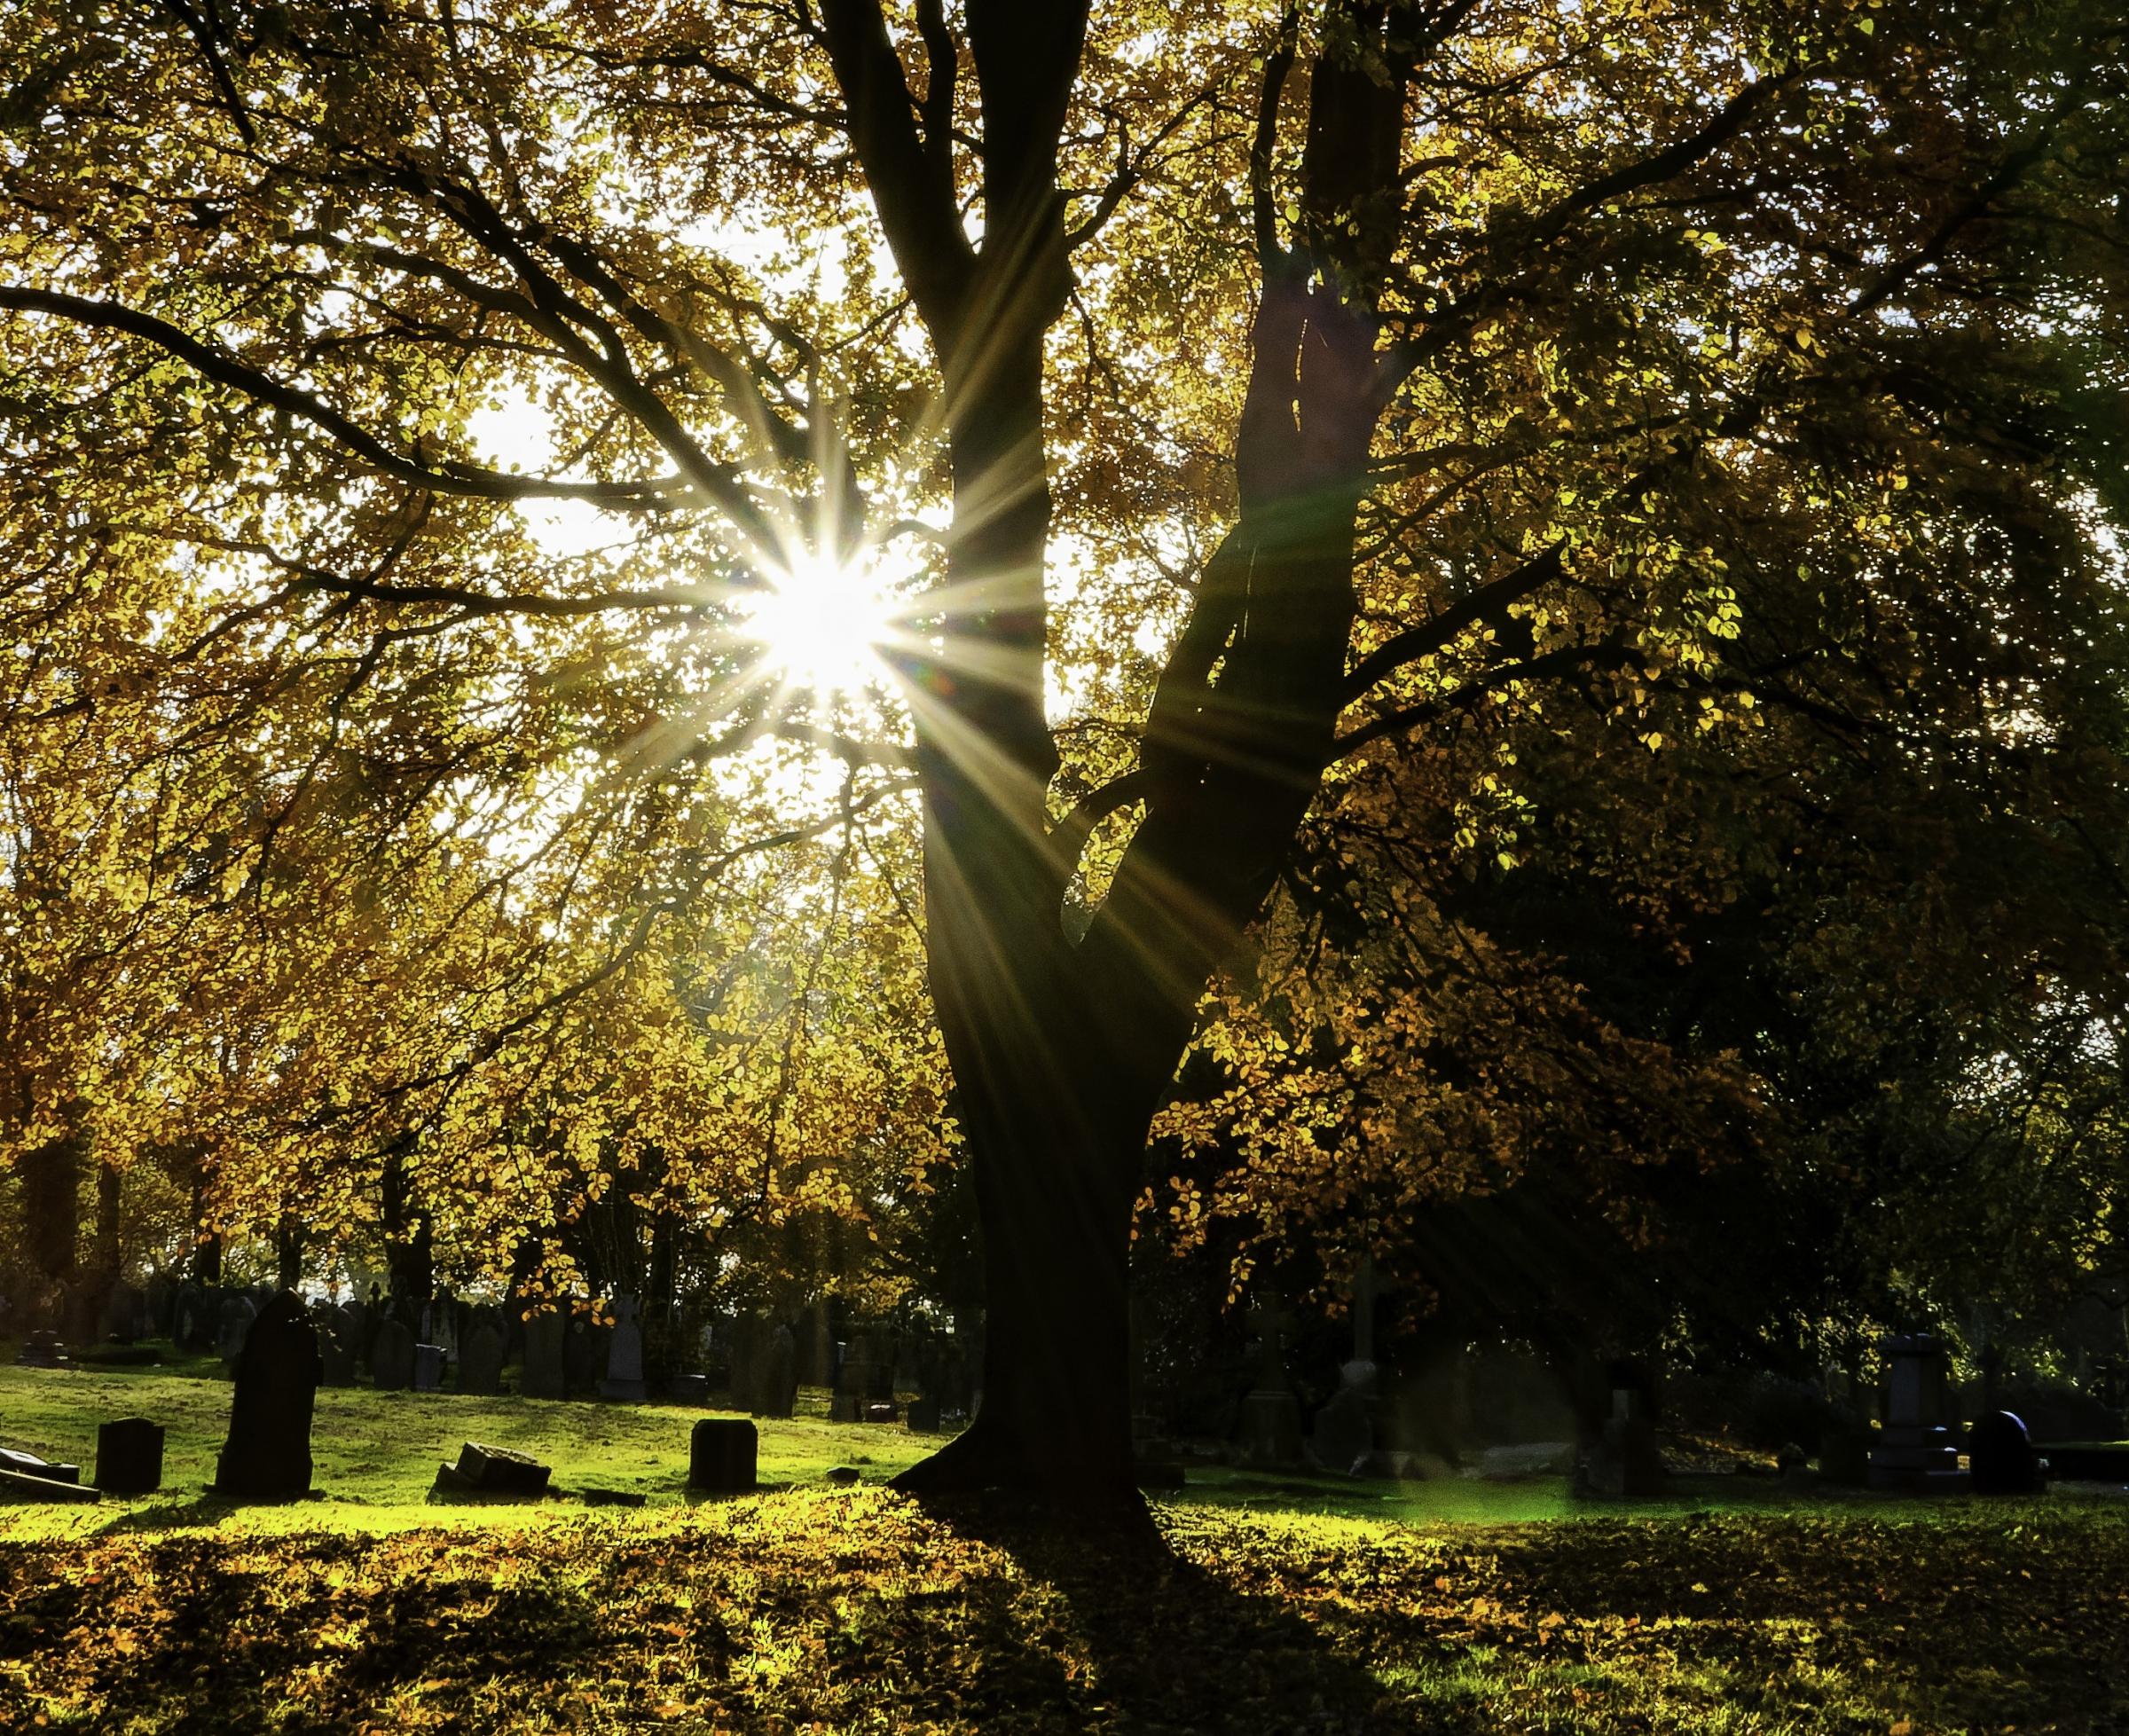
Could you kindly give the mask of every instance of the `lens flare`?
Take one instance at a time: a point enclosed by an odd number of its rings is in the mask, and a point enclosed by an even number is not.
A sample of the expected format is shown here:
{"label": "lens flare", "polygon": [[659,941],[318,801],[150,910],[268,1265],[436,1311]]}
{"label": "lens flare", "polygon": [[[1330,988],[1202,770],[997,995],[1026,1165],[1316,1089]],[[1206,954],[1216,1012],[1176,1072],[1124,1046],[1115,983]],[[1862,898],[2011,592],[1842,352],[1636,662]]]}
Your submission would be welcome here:
{"label": "lens flare", "polygon": [[767,576],[766,584],[742,602],[742,634],[758,646],[762,666],[787,687],[825,697],[863,692],[885,674],[879,650],[892,633],[895,604],[876,565],[863,558],[847,562],[808,556]]}

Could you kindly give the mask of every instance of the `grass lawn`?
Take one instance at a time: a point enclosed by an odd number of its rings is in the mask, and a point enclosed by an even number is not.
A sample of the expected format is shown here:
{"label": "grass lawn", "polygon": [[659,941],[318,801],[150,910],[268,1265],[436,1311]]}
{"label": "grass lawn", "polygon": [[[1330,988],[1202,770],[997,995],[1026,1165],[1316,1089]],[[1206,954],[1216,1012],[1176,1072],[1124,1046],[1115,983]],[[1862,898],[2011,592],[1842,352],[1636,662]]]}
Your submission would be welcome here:
{"label": "grass lawn", "polygon": [[[227,1383],[153,1371],[0,1371],[0,1443],[88,1461],[98,1418],[145,1413],[170,1428],[163,1495],[93,1507],[0,1506],[0,1726],[123,1732],[378,1731],[989,1732],[1871,1732],[2129,1731],[2129,1510],[2105,1499],[1816,1503],[1757,1484],[1745,1501],[1712,1494],[1646,1506],[1568,1506],[1557,1485],[1421,1484],[1398,1493],[1219,1473],[1156,1511],[1158,1544],[822,1483],[837,1462],[883,1477],[925,1449],[921,1437],[803,1418],[763,1427],[763,1476],[792,1487],[749,1499],[690,1504],[679,1493],[692,1410],[322,1391],[313,1441],[323,1501],[240,1510],[200,1496],[226,1419]],[[422,1506],[433,1465],[467,1437],[527,1447],[555,1464],[557,1482],[642,1490],[646,1508]]]}

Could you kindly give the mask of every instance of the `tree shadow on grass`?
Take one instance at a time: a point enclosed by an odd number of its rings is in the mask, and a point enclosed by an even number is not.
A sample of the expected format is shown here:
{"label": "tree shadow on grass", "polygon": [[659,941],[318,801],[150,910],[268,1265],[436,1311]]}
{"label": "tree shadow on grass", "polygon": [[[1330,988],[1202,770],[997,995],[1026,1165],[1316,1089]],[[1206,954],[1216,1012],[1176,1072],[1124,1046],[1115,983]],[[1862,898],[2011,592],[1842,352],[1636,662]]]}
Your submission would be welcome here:
{"label": "tree shadow on grass", "polygon": [[1363,1661],[1339,1652],[1332,1636],[1276,1595],[1248,1595],[1175,1552],[1150,1518],[1130,1513],[1112,1521],[958,1497],[928,1497],[922,1504],[935,1520],[1010,1556],[1031,1580],[1049,1588],[1064,1605],[1071,1636],[1083,1647],[1091,1669],[1079,1696],[1091,1727],[1155,1733],[1246,1736],[1311,1732],[1364,1736],[1426,1728],[1424,1716],[1388,1691]]}

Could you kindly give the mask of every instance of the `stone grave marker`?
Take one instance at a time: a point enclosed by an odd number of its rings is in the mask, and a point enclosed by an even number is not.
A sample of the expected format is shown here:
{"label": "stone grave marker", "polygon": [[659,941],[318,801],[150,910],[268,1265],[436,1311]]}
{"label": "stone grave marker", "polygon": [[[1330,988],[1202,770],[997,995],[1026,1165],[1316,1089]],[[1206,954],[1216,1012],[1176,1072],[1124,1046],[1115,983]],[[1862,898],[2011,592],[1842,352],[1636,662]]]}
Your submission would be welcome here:
{"label": "stone grave marker", "polygon": [[552,1468],[522,1453],[467,1441],[462,1444],[456,1465],[442,1463],[430,1493],[431,1499],[536,1499],[547,1492]]}
{"label": "stone grave marker", "polygon": [[27,1334],[18,1356],[18,1365],[50,1369],[65,1368],[72,1364],[58,1333],[44,1329]]}
{"label": "stone grave marker", "polygon": [[299,1497],[309,1494],[312,1467],[310,1436],[320,1365],[314,1331],[301,1300],[292,1292],[283,1292],[271,1301],[251,1324],[237,1367],[228,1438],[220,1457],[213,1492],[240,1500],[272,1500]]}
{"label": "stone grave marker", "polygon": [[495,1326],[483,1323],[475,1324],[468,1334],[459,1363],[458,1390],[470,1395],[493,1396],[500,1394],[503,1357],[503,1337]]}
{"label": "stone grave marker", "polygon": [[624,1292],[617,1295],[614,1301],[616,1323],[609,1341],[605,1376],[600,1382],[600,1394],[608,1399],[640,1403],[648,1395],[643,1372],[643,1350],[641,1331],[637,1320],[637,1305],[632,1296]]}
{"label": "stone grave marker", "polygon": [[1239,1421],[1239,1455],[1244,1464],[1261,1468],[1292,1466],[1301,1460],[1301,1440],[1299,1401],[1291,1388],[1285,1371],[1284,1339],[1288,1323],[1284,1310],[1269,1299],[1260,1297],[1252,1306],[1249,1317],[1259,1336],[1255,1383],[1242,1402]]}
{"label": "stone grave marker", "polygon": [[323,1302],[313,1308],[313,1323],[318,1337],[321,1363],[321,1379],[324,1385],[340,1387],[353,1386],[356,1373],[355,1343],[342,1311]]}
{"label": "stone grave marker", "polygon": [[755,1388],[749,1405],[756,1414],[775,1418],[790,1418],[794,1412],[797,1385],[796,1338],[789,1324],[779,1324],[769,1336],[756,1363]]}
{"label": "stone grave marker", "polygon": [[144,1292],[144,1311],[149,1337],[169,1338],[173,1333],[177,1286],[167,1273],[158,1271],[151,1276]]}
{"label": "stone grave marker", "polygon": [[758,1434],[753,1422],[735,1418],[709,1418],[697,1422],[691,1430],[688,1486],[693,1489],[718,1493],[744,1493],[756,1488]]}
{"label": "stone grave marker", "polygon": [[2023,1419],[2013,1412],[1996,1410],[1976,1419],[1969,1433],[1968,1452],[1973,1491],[1980,1495],[2026,1495],[2044,1492],[2046,1485],[2040,1457],[2035,1452]]}
{"label": "stone grave marker", "polygon": [[164,1428],[146,1418],[128,1418],[102,1423],[98,1428],[94,1481],[98,1488],[113,1494],[135,1495],[153,1492],[161,1488],[164,1445]]}
{"label": "stone grave marker", "polygon": [[521,1388],[523,1396],[559,1401],[565,1396],[565,1322],[560,1314],[551,1311],[534,1315],[525,1322],[523,1361]]}
{"label": "stone grave marker", "polygon": [[428,1343],[417,1343],[413,1348],[412,1389],[422,1392],[437,1392],[443,1388],[447,1354],[442,1346]]}
{"label": "stone grave marker", "polygon": [[591,1322],[583,1316],[572,1316],[564,1336],[563,1355],[568,1396],[579,1397],[590,1394],[594,1389],[599,1370],[603,1366],[601,1343]]}
{"label": "stone grave marker", "polygon": [[1654,1423],[1648,1414],[1646,1396],[1639,1388],[1622,1387],[1614,1389],[1612,1415],[1606,1420],[1600,1438],[1583,1460],[1582,1469],[1589,1494],[1608,1497],[1659,1496],[1668,1489],[1668,1473],[1656,1442]]}
{"label": "stone grave marker", "polygon": [[673,1376],[669,1384],[669,1395],[672,1402],[677,1405],[704,1407],[710,1402],[710,1381],[707,1373],[694,1372]]}
{"label": "stone grave marker", "polygon": [[122,1279],[114,1285],[105,1301],[100,1324],[102,1339],[131,1346],[149,1332],[145,1299],[141,1290]]}
{"label": "stone grave marker", "polygon": [[380,1324],[372,1341],[370,1355],[373,1386],[379,1390],[405,1391],[412,1388],[414,1376],[415,1347],[412,1332],[396,1318],[387,1318]]}
{"label": "stone grave marker", "polygon": [[1957,1447],[1945,1421],[1949,1408],[1946,1362],[1941,1346],[1928,1335],[1902,1335],[1887,1339],[1883,1347],[1888,1362],[1885,1421],[1869,1456],[1869,1486],[1882,1489],[1955,1489],[1965,1481],[1957,1466]]}
{"label": "stone grave marker", "polygon": [[225,1297],[217,1311],[215,1346],[216,1354],[233,1374],[259,1311],[251,1299],[240,1293]]}

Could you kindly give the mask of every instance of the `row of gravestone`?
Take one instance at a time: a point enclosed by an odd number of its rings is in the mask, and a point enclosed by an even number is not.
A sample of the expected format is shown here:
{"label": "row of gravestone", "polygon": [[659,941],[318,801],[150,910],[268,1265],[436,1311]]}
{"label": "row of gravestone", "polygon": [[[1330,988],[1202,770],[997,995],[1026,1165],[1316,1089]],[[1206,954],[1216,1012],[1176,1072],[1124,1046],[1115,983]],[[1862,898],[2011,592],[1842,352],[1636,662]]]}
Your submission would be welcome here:
{"label": "row of gravestone", "polygon": [[[212,1488],[216,1493],[239,1500],[291,1500],[311,1493],[310,1434],[317,1391],[325,1372],[317,1326],[299,1296],[286,1291],[270,1300],[250,1324],[245,1344],[236,1361],[229,1428]],[[98,1484],[130,1494],[160,1487],[162,1431],[146,1419],[130,1418],[106,1425],[99,1434]],[[752,1424],[717,1418],[697,1426],[692,1439],[691,1476],[700,1486],[727,1489],[753,1487],[756,1433]],[[609,1384],[628,1383],[633,1308],[622,1308],[615,1329],[618,1355],[609,1359]],[[0,1462],[0,1475],[35,1477],[43,1462],[19,1454],[13,1465]],[[640,1363],[632,1377],[635,1391],[616,1396],[641,1396]],[[388,1340],[388,1355],[397,1356],[400,1347]],[[114,1460],[106,1483],[106,1454]],[[55,1473],[50,1482],[72,1481]],[[395,1321],[387,1328],[405,1332]]]}

